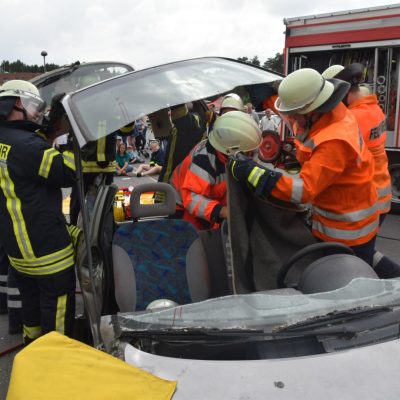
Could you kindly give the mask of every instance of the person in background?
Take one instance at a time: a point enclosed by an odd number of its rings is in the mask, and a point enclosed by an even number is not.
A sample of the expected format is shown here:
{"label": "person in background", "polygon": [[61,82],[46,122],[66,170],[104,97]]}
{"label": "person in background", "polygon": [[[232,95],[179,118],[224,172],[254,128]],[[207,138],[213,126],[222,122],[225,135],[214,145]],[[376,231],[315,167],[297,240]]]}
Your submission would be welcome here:
{"label": "person in background", "polygon": [[126,150],[126,147],[124,143],[121,143],[119,146],[118,151],[115,156],[116,166],[116,175],[119,176],[127,176],[131,171],[132,173],[133,168],[129,163],[130,161],[130,157]]}
{"label": "person in background", "polygon": [[246,112],[250,115],[251,115],[255,122],[256,122],[259,126],[260,122],[259,118],[253,107],[252,103],[247,103],[246,106]]}
{"label": "person in background", "polygon": [[208,229],[217,228],[222,220],[228,216],[227,202],[226,169],[229,155],[239,151],[247,152],[255,149],[261,144],[262,138],[261,132],[258,126],[251,117],[241,111],[230,111],[219,117],[215,123],[214,128],[210,133],[207,139],[200,142],[174,171],[170,182],[177,192],[177,212],[175,217],[180,217],[190,222],[198,229]]}
{"label": "person in background", "polygon": [[200,123],[199,118],[191,113],[185,104],[174,106],[170,110],[164,109],[150,115],[149,116],[154,134],[157,138],[161,139],[165,138],[167,142],[165,153],[165,157],[159,177],[159,182],[169,182],[172,173],[175,168],[186,157],[196,144],[200,142],[206,134],[205,129],[205,124]]}
{"label": "person in background", "polygon": [[272,113],[271,109],[265,109],[265,114],[261,119],[260,123],[260,127],[263,132],[266,131],[272,131],[277,132],[278,130],[279,125],[276,121]]}
{"label": "person in background", "polygon": [[151,156],[149,164],[142,164],[138,167],[137,171],[132,173],[133,176],[140,177],[147,176],[156,175],[160,173],[165,160],[165,153],[163,149],[161,149],[159,140],[150,140],[150,146]]}
{"label": "person in background", "polygon": [[128,145],[127,148],[127,153],[129,157],[129,164],[142,163],[144,162],[142,158],[139,155],[134,144],[132,145]]}
{"label": "person in background", "polygon": [[221,116],[230,111],[243,111],[244,107],[243,102],[239,95],[238,95],[234,93],[228,93],[230,94],[225,95],[221,103],[219,114],[219,116]]}
{"label": "person in background", "polygon": [[137,121],[136,119],[135,128],[135,146],[139,154],[144,154],[142,155],[146,156],[145,152],[146,138],[147,126],[147,122],[145,121],[145,117],[143,114]]}

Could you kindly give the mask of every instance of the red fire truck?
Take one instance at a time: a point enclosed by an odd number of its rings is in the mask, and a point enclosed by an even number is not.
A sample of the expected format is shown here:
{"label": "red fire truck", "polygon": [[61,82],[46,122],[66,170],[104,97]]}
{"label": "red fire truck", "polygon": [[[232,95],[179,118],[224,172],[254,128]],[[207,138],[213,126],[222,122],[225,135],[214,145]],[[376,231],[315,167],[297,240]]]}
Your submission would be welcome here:
{"label": "red fire truck", "polygon": [[301,68],[310,67],[322,72],[328,67],[335,64],[346,65],[356,62],[363,64],[364,68],[365,82],[371,85],[378,97],[379,102],[387,117],[387,151],[389,159],[393,190],[392,211],[400,212],[400,97],[398,93],[400,86],[400,4],[315,15],[284,19],[286,27],[284,57],[286,74]]}

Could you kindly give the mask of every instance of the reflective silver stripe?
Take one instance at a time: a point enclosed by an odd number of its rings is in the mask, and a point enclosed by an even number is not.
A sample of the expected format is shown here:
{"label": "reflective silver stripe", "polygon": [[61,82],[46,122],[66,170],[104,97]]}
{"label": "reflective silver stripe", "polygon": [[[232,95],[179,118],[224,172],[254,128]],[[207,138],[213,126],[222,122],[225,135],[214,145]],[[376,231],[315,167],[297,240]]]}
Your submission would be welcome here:
{"label": "reflective silver stripe", "polygon": [[392,190],[391,186],[387,186],[387,187],[379,189],[378,190],[378,196],[381,197],[391,194],[392,194]]}
{"label": "reflective silver stripe", "polygon": [[74,257],[72,254],[72,256],[59,263],[48,266],[32,268],[21,267],[17,265],[13,264],[12,264],[15,269],[22,273],[24,273],[30,275],[45,275],[62,271],[63,270],[73,266],[74,264]]}
{"label": "reflective silver stripe", "polygon": [[206,154],[208,156],[210,163],[215,170],[216,168],[216,156],[214,154],[208,153],[207,154],[207,150],[206,148],[202,149],[205,151],[201,151],[200,154]]}
{"label": "reflective silver stripe", "polygon": [[55,321],[55,325],[56,331],[60,332],[60,333],[64,334],[65,326],[65,319],[67,304],[67,295],[65,294],[66,295],[59,296],[57,302],[56,316]]}
{"label": "reflective silver stripe", "polygon": [[248,178],[248,182],[254,187],[256,187],[260,178],[266,171],[263,169],[258,167],[254,167]]}
{"label": "reflective silver stripe", "polygon": [[[202,196],[197,194],[192,194],[192,200],[189,205],[187,209],[188,209],[189,213],[194,214],[202,218],[206,218],[205,213],[206,208],[207,206],[210,202],[211,201]],[[195,210],[198,206],[198,210],[196,213]]]}
{"label": "reflective silver stripe", "polygon": [[227,180],[227,175],[228,174],[224,173],[219,175],[216,177],[216,184],[220,184],[220,183],[228,181]]}
{"label": "reflective silver stripe", "polygon": [[[75,165],[75,160],[73,154],[73,153],[68,152],[64,152],[62,155],[63,159],[63,163],[68,167],[74,171],[76,170]],[[100,169],[100,168],[97,164],[97,168]]]}
{"label": "reflective silver stripe", "polygon": [[7,294],[10,295],[19,296],[20,294],[19,290],[17,289],[19,288],[12,288],[8,287],[7,290]]}
{"label": "reflective silver stripe", "polygon": [[74,251],[72,243],[71,242],[68,246],[63,249],[52,254],[28,260],[9,257],[10,261],[13,265],[18,265],[22,267],[31,267],[42,266],[47,264],[54,263],[60,260],[62,260],[66,257],[71,255]]}
{"label": "reflective silver stripe", "polygon": [[373,258],[372,266],[374,269],[381,260],[384,256],[385,255],[378,251],[374,251],[376,252],[374,253]]}
{"label": "reflective silver stripe", "polygon": [[387,201],[383,201],[378,203],[379,209],[381,211],[383,211],[391,208],[391,200],[385,200]]}
{"label": "reflective silver stripe", "polygon": [[302,179],[298,178],[292,178],[292,187],[291,202],[296,203],[301,203],[302,201],[304,186],[304,182]]}
{"label": "reflective silver stripe", "polygon": [[303,146],[307,148],[314,149],[316,146],[314,141],[312,140],[314,139],[310,139],[306,141],[303,144]]}
{"label": "reflective silver stripe", "polygon": [[8,299],[7,304],[8,308],[15,308],[17,309],[22,308],[22,304],[21,301],[9,300]]}
{"label": "reflective silver stripe", "polygon": [[7,287],[3,286],[0,286],[0,293],[7,293]]}
{"label": "reflective silver stripe", "polygon": [[348,240],[355,240],[366,236],[374,231],[379,225],[379,219],[376,219],[375,221],[368,225],[360,229],[346,230],[328,227],[324,225],[320,222],[314,220],[312,226],[313,229],[319,231],[325,235],[335,239]]}
{"label": "reflective silver stripe", "polygon": [[43,156],[39,170],[38,174],[43,177],[47,179],[50,171],[53,160],[53,158],[59,154],[61,154],[60,153],[52,148],[51,148],[44,150]]}
{"label": "reflective silver stripe", "polygon": [[179,164],[175,169],[173,173],[170,177],[170,182],[171,186],[175,189],[175,194],[176,204],[182,206],[183,204],[182,198],[180,194],[180,188],[176,188],[173,181],[175,180],[173,179],[176,175],[178,181],[179,181],[181,172],[182,164]]}
{"label": "reflective silver stripe", "polygon": [[0,282],[7,282],[7,275],[0,275]]}
{"label": "reflective silver stripe", "polygon": [[6,199],[6,206],[11,218],[15,237],[17,241],[19,250],[24,258],[29,259],[35,258],[29,238],[24,218],[22,212],[21,200],[17,196],[14,189],[14,184],[9,175],[7,167],[0,166],[0,186]]}
{"label": "reflective silver stripe", "polygon": [[357,222],[366,218],[372,215],[377,211],[378,207],[378,203],[375,203],[374,205],[368,208],[343,214],[335,213],[327,211],[315,206],[313,207],[313,211],[324,217],[333,220],[337,221],[352,222]]}
{"label": "reflective silver stripe", "polygon": [[208,183],[213,184],[215,183],[215,179],[206,171],[197,165],[193,163],[190,166],[189,170],[201,178]]}
{"label": "reflective silver stripe", "polygon": [[105,156],[106,138],[104,137],[100,138],[99,138],[97,142],[97,160],[100,161],[105,161]]}

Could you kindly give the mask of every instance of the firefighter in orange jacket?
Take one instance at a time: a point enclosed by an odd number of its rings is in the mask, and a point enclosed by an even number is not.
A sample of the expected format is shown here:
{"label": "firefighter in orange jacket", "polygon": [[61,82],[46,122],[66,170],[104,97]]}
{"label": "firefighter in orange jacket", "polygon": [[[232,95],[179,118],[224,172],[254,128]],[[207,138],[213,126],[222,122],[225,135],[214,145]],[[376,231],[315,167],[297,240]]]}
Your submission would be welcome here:
{"label": "firefighter in orange jacket", "polygon": [[392,195],[391,190],[391,179],[388,167],[388,158],[385,149],[386,135],[386,117],[379,105],[378,100],[376,95],[371,93],[365,96],[360,89],[359,83],[363,80],[363,66],[357,62],[344,67],[340,65],[333,65],[326,70],[321,74],[326,78],[334,78],[343,80],[351,84],[348,94],[344,99],[344,102],[352,113],[356,118],[364,140],[373,157],[375,168],[374,179],[378,192],[379,211],[382,216],[386,215],[390,210],[391,199]]}
{"label": "firefighter in orange jacket", "polygon": [[339,80],[325,80],[317,71],[310,69],[301,69],[290,74],[281,82],[275,107],[286,122],[293,127],[296,135],[297,157],[302,166],[299,178],[286,176],[278,172],[261,166],[250,160],[231,160],[230,167],[235,178],[246,183],[255,189],[257,195],[271,195],[279,199],[296,203],[311,203],[313,214],[312,231],[314,236],[321,241],[341,242],[351,247],[359,257],[372,265],[376,234],[379,226],[379,214],[376,205],[377,196],[373,178],[374,169],[371,156],[358,132],[358,125],[354,117],[341,101],[348,91],[349,84]]}
{"label": "firefighter in orange jacket", "polygon": [[[374,181],[378,195],[378,205],[380,216],[380,226],[386,215],[390,210],[391,200],[392,195],[391,190],[391,179],[388,167],[388,159],[385,148],[386,136],[386,118],[378,103],[377,95],[370,93],[364,95],[361,90],[359,85],[363,78],[363,66],[357,62],[344,67],[340,65],[334,65],[325,70],[322,74],[326,79],[331,77],[343,80],[350,83],[351,87],[343,101],[355,117],[357,121],[362,135],[368,149],[373,156],[374,164]],[[376,251],[374,255],[373,266],[378,274],[382,277],[389,277],[396,274],[395,271],[400,269],[400,265],[391,260],[380,252]]]}
{"label": "firefighter in orange jacket", "polygon": [[231,111],[218,118],[207,140],[200,142],[174,171],[170,182],[176,190],[178,195],[178,207],[180,206],[183,212],[183,219],[190,221],[199,229],[215,228],[227,215],[226,165],[228,160],[228,155],[233,154],[238,151],[248,152],[257,148],[261,142],[261,131],[251,116],[239,111]]}

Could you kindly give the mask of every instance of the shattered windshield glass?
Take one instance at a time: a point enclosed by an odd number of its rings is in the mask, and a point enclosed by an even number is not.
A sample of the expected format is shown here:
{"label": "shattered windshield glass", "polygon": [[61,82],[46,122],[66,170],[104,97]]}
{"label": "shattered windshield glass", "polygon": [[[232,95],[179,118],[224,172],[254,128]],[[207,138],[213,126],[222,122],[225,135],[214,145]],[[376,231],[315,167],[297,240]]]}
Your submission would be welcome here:
{"label": "shattered windshield glass", "polygon": [[396,305],[400,304],[400,280],[380,280],[360,278],[354,280],[344,287],[334,291],[310,295],[298,294],[294,291],[289,295],[282,294],[278,291],[243,295],[228,296],[181,306],[157,312],[135,313],[124,313],[116,316],[121,331],[135,329],[192,328],[227,329],[275,329],[279,327],[293,324],[337,311],[351,310],[358,308]]}
{"label": "shattered windshield glass", "polygon": [[[282,78],[278,75],[259,68],[232,60],[219,58],[206,58],[182,61],[130,73],[72,94],[70,98],[66,99],[63,103],[71,120],[75,120],[80,132],[83,136],[80,143],[98,139],[115,131],[136,119],[142,114],[147,115],[164,108],[214,96],[228,92],[239,86],[264,84],[259,94],[262,99],[273,93],[272,84]],[[104,130],[98,130],[101,124]]]}

